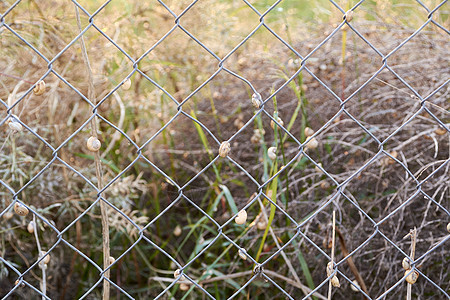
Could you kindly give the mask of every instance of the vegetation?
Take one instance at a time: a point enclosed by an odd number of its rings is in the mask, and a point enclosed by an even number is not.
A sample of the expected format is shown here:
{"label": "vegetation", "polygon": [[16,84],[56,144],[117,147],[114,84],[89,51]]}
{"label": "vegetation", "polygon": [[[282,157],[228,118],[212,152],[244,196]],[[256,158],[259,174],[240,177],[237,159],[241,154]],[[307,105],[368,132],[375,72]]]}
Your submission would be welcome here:
{"label": "vegetation", "polygon": [[[396,52],[391,52],[428,20],[428,12],[416,1],[366,1],[356,8],[350,26],[342,23],[343,13],[329,1],[282,1],[266,15],[260,28],[260,15],[275,3],[268,1],[250,1],[254,10],[243,1],[198,1],[182,15],[177,28],[174,16],[159,2],[113,1],[100,10],[98,1],[78,1],[87,12],[95,15],[92,19],[70,1],[20,1],[4,18],[6,26],[0,27],[0,96],[1,102],[0,201],[0,296],[7,295],[20,275],[42,257],[41,251],[51,251],[50,263],[35,265],[22,279],[40,291],[45,281],[47,295],[53,299],[75,299],[87,294],[94,299],[102,297],[101,269],[103,264],[102,222],[96,187],[106,186],[101,196],[111,204],[108,210],[110,254],[114,259],[109,278],[133,298],[155,298],[173,283],[177,268],[216,298],[261,299],[286,297],[277,285],[297,300],[319,286],[314,299],[326,299],[328,287],[326,267],[329,262],[332,212],[337,212],[335,258],[339,271],[352,281],[359,272],[371,297],[378,297],[404,277],[402,262],[410,250],[411,240],[402,238],[417,226],[416,258],[426,254],[416,265],[422,274],[411,290],[421,297],[446,297],[431,281],[447,292],[450,288],[446,266],[450,258],[445,249],[449,216],[449,112],[448,3],[435,12],[432,19],[443,28],[430,23]],[[163,298],[190,299],[207,298],[199,288],[183,278],[169,288]],[[332,290],[336,299],[363,297],[339,273],[341,288]],[[387,65],[364,89],[358,90],[383,64],[383,58],[356,33],[354,29],[387,58]],[[163,1],[176,16],[182,13],[191,1]],[[102,145],[99,152],[88,151],[85,141],[96,133]],[[28,286],[14,290],[13,297],[38,297],[36,292]],[[14,213],[16,198],[33,210],[26,217]],[[266,100],[263,111],[252,107],[252,97],[257,92]],[[388,297],[405,298],[407,284],[402,282]],[[218,157],[221,142],[231,140],[229,157]],[[262,276],[253,277],[255,262],[264,263],[264,272],[272,281]],[[46,82],[46,92],[38,96],[31,90],[40,79]],[[354,6],[357,1],[335,1],[345,12]],[[233,218],[245,208],[247,220],[240,226]],[[127,297],[111,285],[111,299]],[[2,14],[14,4],[10,1],[0,2]],[[338,32],[315,51],[316,47],[338,27]],[[10,124],[18,119],[23,129],[17,132]],[[432,10],[440,1],[421,1]],[[351,253],[355,268],[342,259]],[[422,104],[412,88],[423,98],[432,95]],[[293,50],[308,59],[302,62]],[[80,31],[87,50],[81,47]],[[82,56],[87,53],[89,66]],[[251,283],[238,292],[251,279]]]}

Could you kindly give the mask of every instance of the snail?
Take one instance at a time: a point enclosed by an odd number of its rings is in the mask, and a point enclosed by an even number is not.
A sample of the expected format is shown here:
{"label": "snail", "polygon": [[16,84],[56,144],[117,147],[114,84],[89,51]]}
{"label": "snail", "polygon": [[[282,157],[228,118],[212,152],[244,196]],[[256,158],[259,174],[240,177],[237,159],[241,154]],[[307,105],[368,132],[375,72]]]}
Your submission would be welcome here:
{"label": "snail", "polygon": [[230,143],[228,141],[224,141],[220,146],[219,151],[219,156],[224,157],[226,157],[229,153],[231,149],[230,147]]}
{"label": "snail", "polygon": [[182,231],[181,227],[178,225],[177,225],[173,231],[173,234],[178,237],[179,236],[181,235]]}
{"label": "snail", "polygon": [[339,288],[340,286],[340,284],[337,276],[335,275],[334,275],[331,280],[332,287],[333,286]]}
{"label": "snail", "polygon": [[353,291],[358,292],[360,291],[360,286],[358,282],[356,281],[358,280],[353,280],[351,285],[350,286]]}
{"label": "snail", "polygon": [[314,130],[308,127],[307,126],[304,130],[305,136],[309,137],[313,135],[315,133]]}
{"label": "snail", "polygon": [[278,148],[274,147],[270,147],[267,152],[268,156],[271,160],[275,160],[277,156],[276,153],[276,149]]}
{"label": "snail", "polygon": [[[277,117],[277,121],[280,126],[284,126],[284,123],[280,117]],[[270,125],[272,129],[274,129],[276,124],[273,120],[271,120]]]}
{"label": "snail", "polygon": [[240,249],[239,249],[238,253],[241,259],[246,260],[247,258],[246,254],[246,250],[242,248]]}
{"label": "snail", "polygon": [[313,138],[311,139],[307,142],[306,147],[310,149],[315,149],[317,148],[319,143],[316,138]]}
{"label": "snail", "polygon": [[88,138],[86,145],[88,149],[89,150],[93,152],[97,152],[101,147],[101,143],[96,137],[92,136]]}
{"label": "snail", "polygon": [[353,14],[354,14],[353,10],[350,10],[346,12],[344,16],[344,18],[347,22],[351,22],[353,18]]}
{"label": "snail", "polygon": [[414,284],[417,280],[419,276],[419,273],[416,271],[411,272],[410,270],[406,270],[405,273],[406,276],[410,271],[410,274],[406,277],[406,281],[410,284]]}
{"label": "snail", "polygon": [[244,210],[240,210],[238,214],[236,218],[235,217],[235,222],[239,225],[245,224],[247,217],[247,212]]}
{"label": "snail", "polygon": [[109,258],[109,264],[111,265],[115,262],[115,258],[111,256]]}
{"label": "snail", "polygon": [[411,266],[410,261],[408,257],[405,257],[402,262],[402,267],[406,270],[410,270],[411,268]]}
{"label": "snail", "polygon": [[33,89],[34,94],[38,96],[43,94],[44,93],[46,89],[46,85],[44,81],[42,80],[41,80],[37,82],[35,87]]}
{"label": "snail", "polygon": [[28,232],[32,234],[33,232],[34,234],[34,221],[30,221],[27,227]]}
{"label": "snail", "polygon": [[41,256],[44,257],[42,261],[44,264],[48,264],[50,260],[50,255],[44,251],[41,251]]}
{"label": "snail", "polygon": [[13,213],[11,212],[6,212],[3,216],[4,219],[7,220],[11,219],[13,217]]}
{"label": "snail", "polygon": [[262,103],[262,99],[260,94],[256,92],[252,95],[251,101],[254,108],[259,109]]}
{"label": "snail", "polygon": [[23,205],[17,202],[18,203],[15,203],[14,207],[14,211],[20,216],[24,216],[28,215],[29,211],[28,208],[27,208]]}

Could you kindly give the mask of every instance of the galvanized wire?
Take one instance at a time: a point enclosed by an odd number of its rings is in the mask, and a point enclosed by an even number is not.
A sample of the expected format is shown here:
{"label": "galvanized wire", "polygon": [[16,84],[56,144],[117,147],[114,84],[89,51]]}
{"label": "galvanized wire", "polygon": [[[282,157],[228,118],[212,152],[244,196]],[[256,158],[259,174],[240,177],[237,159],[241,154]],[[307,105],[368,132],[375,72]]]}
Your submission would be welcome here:
{"label": "galvanized wire", "polygon": [[[263,100],[254,115],[227,140],[231,143],[260,116],[268,118],[297,145],[297,153],[279,170],[272,177],[262,181],[255,178],[230,155],[225,158],[257,186],[257,194],[241,209],[246,209],[263,199],[270,203],[295,226],[295,232],[290,239],[263,261],[258,261],[247,253],[245,257],[254,263],[253,276],[227,299],[235,298],[260,276],[289,299],[307,299],[328,283],[335,274],[352,285],[368,299],[383,299],[405,282],[406,275],[379,295],[369,295],[338,269],[374,238],[379,235],[402,256],[410,256],[380,230],[380,226],[400,210],[411,203],[417,195],[421,195],[450,217],[449,210],[425,192],[422,186],[427,180],[447,166],[450,160],[446,160],[433,172],[421,181],[410,171],[405,163],[387,151],[385,145],[419,115],[424,112],[449,133],[449,127],[427,107],[429,99],[446,86],[450,78],[427,96],[423,96],[417,91],[389,65],[389,59],[427,26],[434,26],[448,35],[449,31],[432,17],[448,0],[443,1],[434,8],[430,8],[420,1],[416,1],[428,14],[427,21],[386,55],[379,50],[346,19],[346,11],[334,1],[329,0],[343,15],[342,22],[306,55],[302,56],[296,49],[273,30],[265,19],[283,0],[278,0],[265,11],[261,12],[247,0],[242,0],[259,19],[259,24],[227,54],[221,57],[203,43],[181,23],[181,18],[198,3],[194,1],[179,14],[174,13],[162,0],[157,1],[173,18],[174,26],[136,60],[95,24],[95,18],[111,1],[106,2],[91,14],[76,0],[71,1],[88,18],[89,24],[53,58],[48,58],[10,26],[5,19],[22,0],[18,0],[0,15],[0,30],[7,30],[21,41],[32,51],[45,61],[48,69],[39,80],[44,80],[52,73],[90,106],[92,113],[86,121],[57,147],[53,146],[19,118],[15,120],[52,151],[52,159],[30,180],[17,190],[0,179],[0,184],[10,192],[11,203],[0,211],[0,216],[11,210],[17,202],[21,204],[57,235],[57,240],[46,252],[50,253],[61,244],[66,245],[86,260],[90,266],[98,271],[98,280],[79,299],[88,298],[93,291],[106,280],[124,297],[134,299],[129,293],[112,279],[104,277],[105,272],[113,267],[114,263],[105,270],[62,236],[102,201],[129,222],[138,231],[138,237],[115,261],[121,260],[140,242],[148,243],[169,259],[180,271],[178,275],[155,299],[166,297],[169,290],[181,281],[188,281],[207,298],[216,298],[185,271],[192,263],[203,255],[218,239],[223,238],[239,250],[239,244],[225,233],[224,228],[231,223],[237,215],[232,216],[221,225],[185,193],[187,188],[221,158],[218,154],[194,176],[183,185],[179,184],[145,155],[143,150],[176,120],[182,115],[195,123],[215,142],[218,150],[222,141],[210,131],[208,127],[183,109],[183,105],[189,101],[221,72],[228,73],[249,87],[253,93],[260,94],[248,79],[225,67],[225,62],[234,54],[261,28],[266,29],[301,61],[299,68],[280,86]],[[345,198],[372,224],[373,230],[366,240],[339,261],[334,263],[334,272],[305,296],[290,294],[264,271],[264,267],[276,256],[280,254],[299,237],[330,261],[330,256],[305,233],[304,228],[318,214],[330,208],[341,197]],[[90,29],[94,29],[105,38],[132,63],[133,69],[120,83],[95,104],[93,99],[89,99],[55,70],[53,64]],[[187,96],[180,101],[138,67],[139,63],[172,34],[178,28],[205,50],[204,54],[217,61],[217,67],[213,74]],[[157,88],[176,105],[176,114],[140,146],[120,128],[98,113],[98,109],[105,102],[133,76],[138,73]],[[97,119],[102,120],[127,140],[136,153],[135,159],[100,189],[82,173],[61,158],[60,151],[92,121]],[[343,28],[347,26],[379,56],[381,67],[346,98],[341,98],[308,67],[309,59]],[[19,195],[57,161],[84,180],[97,194],[95,201],[61,231],[31,206],[19,200]],[[340,104],[339,111],[311,136],[302,143],[264,107],[302,72],[308,73]],[[347,109],[346,104],[357,95],[385,70],[401,81],[420,102],[420,109],[382,141]],[[179,195],[143,228],[102,195],[140,160],[143,160],[175,187]],[[372,157],[342,182],[312,158],[305,149],[308,142],[317,137],[343,114],[351,119],[376,143],[378,150]],[[403,169],[415,183],[416,192],[395,209],[378,221],[374,220],[346,192],[346,185],[382,156],[387,156]],[[263,192],[277,177],[295,163],[301,157],[306,158],[336,185],[334,194],[309,216],[300,222]],[[183,265],[160,245],[146,236],[144,232],[154,224],[173,207],[184,199],[214,225],[217,235],[187,263]],[[0,261],[17,275],[17,282],[2,299],[11,297],[23,284],[45,299],[50,299],[47,295],[24,279],[33,269],[37,269],[44,257],[38,259],[23,272],[0,255]],[[442,298],[450,298],[448,291],[441,287],[416,267],[435,250],[443,247],[450,238],[448,235],[411,263],[412,269],[420,274],[421,280],[426,280],[437,289]],[[37,87],[35,82],[12,106],[0,100],[8,115],[0,121],[1,126],[14,117],[11,112]],[[349,10],[356,11],[365,0],[361,0]]]}

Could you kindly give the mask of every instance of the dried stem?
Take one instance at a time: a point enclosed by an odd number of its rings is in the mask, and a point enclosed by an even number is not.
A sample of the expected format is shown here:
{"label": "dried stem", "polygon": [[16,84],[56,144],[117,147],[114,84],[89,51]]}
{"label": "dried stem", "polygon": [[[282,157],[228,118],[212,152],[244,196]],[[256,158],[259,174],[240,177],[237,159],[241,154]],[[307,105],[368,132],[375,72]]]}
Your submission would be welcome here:
{"label": "dried stem", "polygon": [[[108,268],[110,263],[109,261],[110,253],[109,227],[108,216],[108,208],[105,202],[101,198],[100,203],[102,226],[103,250],[103,261],[104,269]],[[95,106],[96,102],[96,99],[93,75],[90,65],[83,37],[82,35],[80,38],[80,42],[82,50],[82,54],[85,65],[88,72],[88,82],[89,80],[88,96]],[[102,178],[102,171],[99,152],[95,152],[95,157],[96,175],[98,183],[98,188],[100,191],[103,187]],[[103,288],[103,299],[106,300],[110,298],[110,284],[108,280],[105,280],[111,278],[109,269],[104,273]],[[97,138],[97,129],[96,118],[94,117],[91,121],[91,125],[92,135]],[[78,7],[75,6],[76,15],[78,28],[81,33],[82,30]],[[98,197],[102,197],[100,193]]]}
{"label": "dried stem", "polygon": [[[333,214],[332,229],[332,239],[331,258],[331,262],[333,265],[334,261],[335,243],[335,210],[333,210]],[[333,281],[329,280],[328,299],[329,300],[331,300],[332,288],[332,282]]]}
{"label": "dried stem", "polygon": [[[41,291],[43,294],[42,299],[45,299],[46,291],[46,266],[42,260],[39,264],[39,266],[42,272],[42,278],[40,281],[40,285]],[[34,213],[33,215],[33,229],[36,242],[38,251],[38,256],[40,259],[42,251],[39,239],[37,228],[36,217]]]}
{"label": "dried stem", "polygon": [[[417,229],[415,228],[411,230],[409,234],[411,237],[411,252],[410,257],[411,261],[414,261],[415,252],[417,233]],[[412,298],[412,284],[408,283],[407,284],[407,300],[411,300]]]}

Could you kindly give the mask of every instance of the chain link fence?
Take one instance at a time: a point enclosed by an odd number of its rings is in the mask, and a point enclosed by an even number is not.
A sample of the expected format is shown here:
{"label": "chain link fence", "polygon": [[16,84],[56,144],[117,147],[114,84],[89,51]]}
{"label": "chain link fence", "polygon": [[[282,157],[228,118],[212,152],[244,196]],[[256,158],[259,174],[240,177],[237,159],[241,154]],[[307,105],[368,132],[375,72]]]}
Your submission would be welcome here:
{"label": "chain link fence", "polygon": [[[194,1],[176,9],[171,1],[154,1],[148,13],[165,15],[153,25],[132,5],[121,8],[130,14],[118,20],[103,20],[118,5],[109,0],[92,11],[92,4],[74,1],[63,4],[75,12],[76,25],[60,18],[48,19],[37,1],[19,1],[1,4],[2,57],[16,56],[14,62],[2,60],[2,86],[7,93],[1,101],[2,149],[1,257],[0,290],[3,299],[27,296],[46,299],[145,298],[235,298],[344,299],[388,299],[420,295],[425,299],[449,299],[449,157],[448,71],[448,2],[410,1],[423,14],[415,31],[400,30],[395,45],[382,43],[370,34],[386,25],[388,34],[398,24],[393,20],[377,27],[355,20],[368,1],[361,0],[347,8],[336,1],[326,2],[338,19],[334,27],[300,43],[283,33],[271,17],[285,9],[281,0],[260,7],[253,1],[230,1],[257,21],[241,39],[231,35],[232,47],[218,48],[218,44],[230,45],[225,38],[203,35],[200,30],[214,30],[215,15],[204,16],[195,27],[197,9],[206,1]],[[287,71],[270,82],[263,75],[270,72],[269,62],[248,56],[260,37],[278,45],[270,58],[287,56],[282,68]],[[147,49],[140,54],[131,39],[120,40],[124,19],[136,28],[161,35],[145,43],[141,34],[135,41]],[[96,63],[112,49],[129,71],[113,64],[101,66],[110,69],[108,85],[97,78]],[[413,47],[406,54],[413,62],[397,61],[397,56],[423,34],[429,43],[428,48],[443,51],[434,57],[420,57],[428,52]],[[17,21],[27,8],[49,24],[27,32],[38,20]],[[153,106],[150,115],[140,116],[140,124],[127,125],[127,121],[146,111],[146,105]],[[68,25],[78,28],[76,34],[53,35]],[[151,68],[179,77],[164,81]],[[350,35],[361,47],[346,46],[345,38]],[[214,1],[214,7],[228,15],[224,2]],[[22,59],[27,60],[21,74],[12,75]],[[160,56],[173,51],[166,61],[151,57],[157,50]],[[190,65],[190,76],[172,70]],[[55,56],[45,45],[55,43]],[[129,109],[127,102],[145,103]],[[111,21],[123,24],[110,31]],[[26,49],[20,58],[13,48]],[[190,86],[180,85],[182,81],[196,81]],[[427,75],[427,85],[417,79]],[[359,54],[360,61],[349,65]]]}

